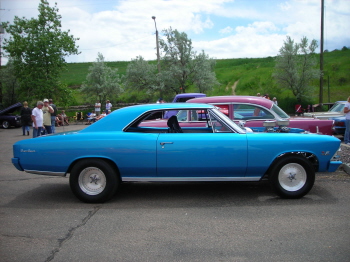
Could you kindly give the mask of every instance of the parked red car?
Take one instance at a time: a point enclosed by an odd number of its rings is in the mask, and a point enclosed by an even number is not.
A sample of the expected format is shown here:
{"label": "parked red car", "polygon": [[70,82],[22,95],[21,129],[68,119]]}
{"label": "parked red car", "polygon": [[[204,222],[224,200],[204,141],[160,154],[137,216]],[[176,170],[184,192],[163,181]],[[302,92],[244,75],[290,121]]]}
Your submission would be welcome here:
{"label": "parked red car", "polygon": [[189,103],[206,103],[215,105],[223,110],[221,111],[237,123],[240,121],[244,121],[246,127],[263,127],[263,123],[268,120],[272,120],[281,121],[287,119],[289,120],[289,127],[301,129],[313,133],[320,133],[328,135],[333,135],[334,131],[334,120],[323,120],[312,118],[291,117],[270,100],[264,98],[252,96],[217,96],[215,97],[207,97],[191,99],[186,102]]}

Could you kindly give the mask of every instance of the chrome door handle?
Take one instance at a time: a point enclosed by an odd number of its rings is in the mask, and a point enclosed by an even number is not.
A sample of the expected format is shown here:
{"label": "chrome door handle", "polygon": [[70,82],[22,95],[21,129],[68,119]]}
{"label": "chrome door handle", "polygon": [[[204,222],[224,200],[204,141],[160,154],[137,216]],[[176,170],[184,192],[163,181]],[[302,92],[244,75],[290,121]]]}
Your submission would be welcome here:
{"label": "chrome door handle", "polygon": [[160,145],[163,146],[166,144],[173,144],[173,142],[161,142]]}

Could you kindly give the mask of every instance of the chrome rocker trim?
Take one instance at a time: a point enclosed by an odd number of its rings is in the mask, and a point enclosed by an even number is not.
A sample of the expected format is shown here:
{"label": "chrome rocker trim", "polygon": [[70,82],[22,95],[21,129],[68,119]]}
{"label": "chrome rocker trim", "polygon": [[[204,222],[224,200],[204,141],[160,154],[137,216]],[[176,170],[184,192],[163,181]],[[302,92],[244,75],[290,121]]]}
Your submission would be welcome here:
{"label": "chrome rocker trim", "polygon": [[54,176],[65,176],[66,173],[64,172],[57,172],[45,171],[29,170],[23,170],[28,173],[41,175]]}
{"label": "chrome rocker trim", "polygon": [[122,177],[122,181],[125,182],[141,182],[139,181],[146,182],[173,182],[175,181],[194,182],[213,181],[211,182],[218,181],[249,181],[247,182],[260,181],[261,179],[260,175],[259,177]]}

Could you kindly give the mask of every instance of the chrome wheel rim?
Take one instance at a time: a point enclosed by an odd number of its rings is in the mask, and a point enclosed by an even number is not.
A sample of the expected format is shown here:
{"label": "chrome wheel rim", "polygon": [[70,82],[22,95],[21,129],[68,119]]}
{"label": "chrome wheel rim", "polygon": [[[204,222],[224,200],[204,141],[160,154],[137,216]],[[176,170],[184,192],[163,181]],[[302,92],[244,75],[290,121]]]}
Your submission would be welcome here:
{"label": "chrome wheel rim", "polygon": [[106,177],[103,171],[95,167],[90,167],[86,168],[80,173],[78,181],[80,189],[85,193],[89,195],[97,195],[99,194],[105,189],[106,185]]}
{"label": "chrome wheel rim", "polygon": [[9,127],[9,123],[6,121],[4,121],[2,125],[4,129],[5,128],[8,128]]}
{"label": "chrome wheel rim", "polygon": [[287,190],[288,191],[297,191],[301,189],[305,184],[307,179],[307,175],[305,170],[300,164],[294,163],[290,163],[286,165],[280,170],[278,177],[279,183],[283,189]]}

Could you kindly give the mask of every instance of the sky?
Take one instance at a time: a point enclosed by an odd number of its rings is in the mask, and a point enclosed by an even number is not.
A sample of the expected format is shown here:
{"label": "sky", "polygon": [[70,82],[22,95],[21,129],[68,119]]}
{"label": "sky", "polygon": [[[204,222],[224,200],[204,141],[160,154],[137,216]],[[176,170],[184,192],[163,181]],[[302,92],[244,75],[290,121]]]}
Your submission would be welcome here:
{"label": "sky", "polygon": [[[66,57],[66,62],[95,62],[98,53],[102,53],[106,61],[130,61],[140,55],[147,60],[156,60],[156,38],[155,31],[157,26],[160,38],[164,37],[162,30],[171,28],[187,34],[195,51],[199,52],[203,50],[209,57],[217,59],[240,58],[254,58],[276,56],[288,35],[297,43],[304,35],[310,40],[316,39],[320,46],[321,10],[321,0],[48,0],[51,7],[57,2],[59,13],[62,17],[62,31],[70,30],[70,34],[79,39],[76,43],[79,47],[80,54]],[[324,25],[324,50],[340,49],[344,46],[350,47],[350,0],[325,0]],[[0,21],[12,23],[15,16],[28,18],[37,17],[39,0],[0,0]],[[6,64],[7,60],[3,56],[1,64]],[[10,36],[5,33],[2,38]],[[151,16],[157,17],[154,21]]]}

